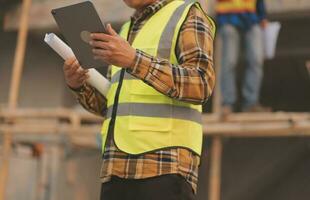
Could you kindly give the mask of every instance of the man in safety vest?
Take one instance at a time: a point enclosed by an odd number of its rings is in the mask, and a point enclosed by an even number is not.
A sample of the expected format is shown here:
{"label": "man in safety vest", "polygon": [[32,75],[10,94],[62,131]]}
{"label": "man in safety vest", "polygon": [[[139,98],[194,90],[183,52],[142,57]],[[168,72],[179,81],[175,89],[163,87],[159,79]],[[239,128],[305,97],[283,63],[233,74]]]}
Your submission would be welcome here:
{"label": "man in safety vest", "polygon": [[223,113],[224,115],[228,114],[232,111],[237,98],[236,83],[235,79],[236,67],[240,50],[240,42],[243,41],[244,46],[246,63],[244,77],[242,84],[241,92],[243,97],[242,106],[242,111],[259,111],[264,109],[259,104],[259,95],[262,77],[263,75],[263,51],[262,30],[267,24],[264,0],[217,0],[216,8],[217,16],[217,23],[219,27],[219,34],[221,38],[221,74],[220,79],[222,95]]}
{"label": "man in safety vest", "polygon": [[92,33],[90,43],[93,47],[94,58],[110,64],[109,76],[111,80],[111,86],[106,97],[102,96],[97,90],[85,83],[87,76],[87,70],[82,69],[77,60],[71,59],[65,61],[64,71],[67,84],[75,93],[78,100],[84,108],[95,114],[106,117],[102,127],[103,155],[103,162],[101,172],[102,189],[101,194],[101,199],[108,200],[149,200],[156,199],[166,200],[179,199],[194,200],[197,187],[198,169],[202,145],[202,123],[201,119],[202,105],[211,95],[215,81],[213,66],[213,43],[215,28],[213,21],[204,13],[199,3],[193,1],[175,0],[123,0],[126,4],[136,10],[130,21],[124,24],[118,35],[109,24],[107,27],[108,34],[98,33]]}

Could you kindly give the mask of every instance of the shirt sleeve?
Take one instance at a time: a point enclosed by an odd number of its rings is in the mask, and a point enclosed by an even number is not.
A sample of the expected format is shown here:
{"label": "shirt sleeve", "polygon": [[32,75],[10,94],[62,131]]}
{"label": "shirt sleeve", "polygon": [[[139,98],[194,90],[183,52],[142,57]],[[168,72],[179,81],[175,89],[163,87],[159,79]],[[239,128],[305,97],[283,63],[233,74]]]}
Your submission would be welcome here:
{"label": "shirt sleeve", "polygon": [[257,15],[260,21],[266,19],[266,9],[265,5],[264,0],[258,0],[257,3]]}
{"label": "shirt sleeve", "polygon": [[[78,102],[88,111],[96,115],[102,116],[103,118],[106,114],[107,110],[107,99],[98,91],[95,88],[88,84],[84,84],[82,87],[77,90],[75,90],[71,89],[71,90],[74,94]],[[110,79],[111,75],[110,76],[111,71],[109,67],[107,78]]]}
{"label": "shirt sleeve", "polygon": [[176,53],[179,64],[171,64],[168,60],[151,56],[137,49],[135,65],[131,68],[127,69],[128,72],[153,87],[158,91],[165,95],[178,100],[197,104],[201,104],[205,103],[212,93],[215,82],[215,73],[213,67],[213,38],[212,33],[213,25],[201,10],[194,6],[190,10],[186,19],[181,28],[176,48]]}

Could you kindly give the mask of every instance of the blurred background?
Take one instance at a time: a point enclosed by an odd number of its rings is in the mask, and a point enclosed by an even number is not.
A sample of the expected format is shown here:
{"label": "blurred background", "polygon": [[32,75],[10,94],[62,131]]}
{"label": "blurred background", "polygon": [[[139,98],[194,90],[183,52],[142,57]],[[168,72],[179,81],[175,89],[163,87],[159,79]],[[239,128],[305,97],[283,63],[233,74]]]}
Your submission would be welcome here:
{"label": "blurred background", "polygon": [[[45,33],[53,32],[62,36],[50,14],[50,9],[80,2],[76,0],[33,0],[30,6],[25,48],[24,60],[22,38],[18,42],[18,34],[24,11],[21,0],[0,0],[0,163],[1,171],[0,200],[63,200],[67,199],[82,200],[98,199],[100,187],[99,176],[101,162],[99,137],[101,119],[91,116],[78,105],[65,83],[62,70],[63,60],[43,42]],[[309,129],[292,129],[294,123],[309,125],[310,96],[310,0],[265,0],[268,21],[277,21],[282,23],[274,58],[264,61],[264,73],[260,95],[260,104],[271,109],[271,113],[255,114],[234,113],[229,123],[220,121],[219,89],[215,92],[214,97],[204,106],[207,130],[210,122],[210,134],[206,133],[199,181],[198,200],[308,200],[310,196],[310,146]],[[127,8],[122,1],[94,0],[97,11],[104,22],[110,22],[115,29],[119,29],[122,23],[129,19],[133,11]],[[241,86],[245,63],[242,52],[238,63],[237,84]],[[207,2],[200,2],[211,16],[215,17],[215,0]],[[76,137],[72,136],[75,119],[78,119],[77,127],[86,126],[86,134],[80,134]],[[60,124],[70,128],[71,134],[62,131],[54,128]],[[14,87],[14,73],[20,75],[20,87]],[[230,135],[225,126],[238,129],[240,134]],[[244,124],[248,125],[246,120],[250,121],[251,131],[244,133]],[[13,72],[13,66],[23,66],[21,71]],[[268,133],[254,132],[257,130],[268,129]],[[103,68],[99,71],[104,75],[107,69]],[[12,90],[19,94],[15,100]],[[16,110],[14,115],[9,108]],[[268,119],[268,126],[264,127]],[[276,130],[277,125],[282,127]],[[19,79],[16,75],[15,80]]]}

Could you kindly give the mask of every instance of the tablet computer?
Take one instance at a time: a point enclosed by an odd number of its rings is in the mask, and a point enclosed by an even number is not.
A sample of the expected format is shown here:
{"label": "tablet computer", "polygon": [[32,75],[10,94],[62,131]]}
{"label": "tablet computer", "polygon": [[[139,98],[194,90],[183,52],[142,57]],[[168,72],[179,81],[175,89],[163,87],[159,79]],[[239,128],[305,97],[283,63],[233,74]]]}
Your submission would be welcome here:
{"label": "tablet computer", "polygon": [[90,33],[99,32],[105,32],[105,26],[101,21],[99,16],[91,1],[86,1],[84,2],[64,7],[53,9],[51,12],[61,32],[66,40],[68,44],[72,49],[81,66],[84,68],[96,68],[104,66],[106,64],[99,60],[94,60],[92,50],[92,48],[89,44],[90,37]]}

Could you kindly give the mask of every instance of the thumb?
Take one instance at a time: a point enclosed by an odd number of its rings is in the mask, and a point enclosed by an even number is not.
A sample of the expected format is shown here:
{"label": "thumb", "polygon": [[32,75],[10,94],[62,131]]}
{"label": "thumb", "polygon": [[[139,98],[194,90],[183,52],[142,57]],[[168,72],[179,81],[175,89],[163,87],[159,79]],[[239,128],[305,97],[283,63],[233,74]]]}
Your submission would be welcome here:
{"label": "thumb", "polygon": [[107,31],[110,35],[114,36],[118,35],[116,31],[112,28],[111,24],[108,24],[107,27]]}

